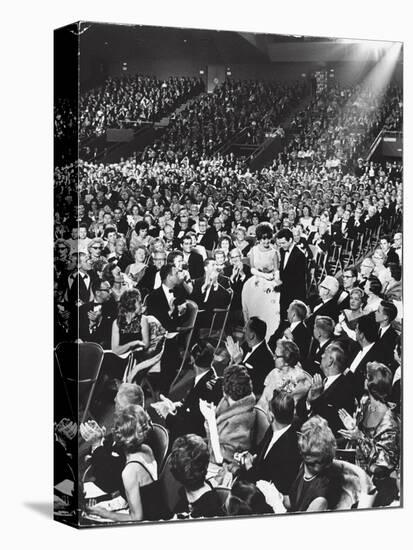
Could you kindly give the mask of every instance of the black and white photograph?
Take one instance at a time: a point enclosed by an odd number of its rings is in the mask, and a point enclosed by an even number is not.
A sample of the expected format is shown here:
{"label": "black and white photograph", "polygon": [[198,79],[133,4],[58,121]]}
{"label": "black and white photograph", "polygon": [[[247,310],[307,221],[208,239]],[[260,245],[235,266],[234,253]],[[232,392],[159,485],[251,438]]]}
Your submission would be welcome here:
{"label": "black and white photograph", "polygon": [[54,517],[76,527],[236,517],[391,508],[403,506],[402,445],[403,401],[403,42],[392,41],[78,21],[54,32]]}

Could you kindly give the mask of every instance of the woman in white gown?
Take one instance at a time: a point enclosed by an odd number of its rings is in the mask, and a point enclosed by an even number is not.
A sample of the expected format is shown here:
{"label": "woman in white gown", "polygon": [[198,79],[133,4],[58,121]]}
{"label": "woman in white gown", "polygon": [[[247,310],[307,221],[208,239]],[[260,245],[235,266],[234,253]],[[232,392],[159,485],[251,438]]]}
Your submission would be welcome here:
{"label": "woman in white gown", "polygon": [[252,248],[248,254],[250,261],[252,278],[248,279],[243,288],[242,295],[242,304],[245,323],[252,317],[256,316],[267,323],[267,327],[266,340],[268,340],[278,327],[280,322],[280,295],[277,287],[281,284],[279,277],[279,258],[278,253],[271,243],[273,232],[272,226],[267,222],[263,222],[258,225],[256,230],[257,244]]}

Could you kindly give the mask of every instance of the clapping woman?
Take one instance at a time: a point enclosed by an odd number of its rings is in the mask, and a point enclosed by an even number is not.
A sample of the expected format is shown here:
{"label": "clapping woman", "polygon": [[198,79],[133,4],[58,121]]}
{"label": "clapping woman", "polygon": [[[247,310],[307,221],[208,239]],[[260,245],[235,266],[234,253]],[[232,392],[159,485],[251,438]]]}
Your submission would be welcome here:
{"label": "clapping woman", "polygon": [[395,480],[389,475],[398,469],[400,457],[400,426],[399,421],[393,410],[394,406],[390,402],[393,376],[389,368],[377,362],[372,362],[367,364],[367,376],[365,385],[368,395],[364,396],[354,419],[343,409],[339,410],[339,414],[345,428],[339,431],[342,436],[352,442],[356,450],[356,462],[371,476],[378,490],[374,506],[384,506],[389,504],[397,497],[397,491]]}

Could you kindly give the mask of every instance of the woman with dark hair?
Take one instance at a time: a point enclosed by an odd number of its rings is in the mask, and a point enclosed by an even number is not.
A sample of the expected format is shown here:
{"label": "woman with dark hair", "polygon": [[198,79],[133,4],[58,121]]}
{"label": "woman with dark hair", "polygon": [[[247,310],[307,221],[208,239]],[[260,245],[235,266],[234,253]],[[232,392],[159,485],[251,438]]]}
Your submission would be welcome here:
{"label": "woman with dark hair", "polygon": [[266,502],[264,494],[259,490],[255,484],[245,481],[237,480],[231,488],[231,492],[225,504],[225,511],[227,516],[238,516],[274,513],[272,508]]}
{"label": "woman with dark hair", "polygon": [[223,463],[232,464],[234,457],[234,453],[249,450],[251,446],[252,431],[255,420],[255,397],[252,391],[252,383],[246,367],[239,365],[232,365],[225,368],[223,379],[223,397],[216,408],[204,401],[200,401],[200,409],[206,420],[205,426],[210,446],[215,457],[214,463],[219,464]]}
{"label": "woman with dark hair", "polygon": [[277,249],[270,243],[273,236],[273,228],[268,222],[263,222],[257,226],[257,244],[251,249],[248,255],[250,261],[252,277],[245,283],[242,293],[242,301],[244,316],[246,323],[251,317],[255,316],[266,322],[267,326],[266,341],[277,330],[280,320],[280,296],[277,288],[282,283],[279,279],[279,259]]}
{"label": "woman with dark hair", "polygon": [[149,325],[145,316],[142,316],[142,302],[140,292],[136,289],[124,291],[120,298],[117,319],[113,322],[112,331],[111,350],[118,355],[123,355],[131,351],[144,351],[149,345]]}
{"label": "woman with dark hair", "polygon": [[105,508],[102,504],[90,507],[88,511],[92,515],[114,521],[140,521],[146,519],[141,494],[141,488],[146,487],[154,482],[157,478],[157,465],[151,448],[145,444],[148,435],[152,428],[150,418],[140,405],[131,405],[126,408],[118,410],[115,414],[113,434],[117,449],[124,455],[125,463],[122,473],[122,485],[119,489],[120,495],[115,502],[110,500],[110,510]]}
{"label": "woman with dark hair", "polygon": [[222,504],[218,494],[208,482],[206,478],[210,457],[207,445],[200,436],[193,434],[188,434],[176,439],[173,445],[170,457],[170,464],[171,472],[175,479],[182,484],[184,490],[181,494],[181,497],[175,509],[175,514],[181,519],[190,517],[194,518],[222,516],[224,515]]}
{"label": "woman with dark hair", "polygon": [[392,392],[392,385],[393,375],[389,368],[379,362],[370,362],[367,366],[367,375],[365,385],[368,394],[363,397],[353,419],[343,408],[338,412],[346,429],[338,430],[342,436],[352,442],[356,450],[356,462],[371,476],[378,490],[378,494],[374,506],[384,506],[389,504],[397,497],[397,492],[394,479],[390,477],[391,473],[398,469],[400,457],[400,423],[394,412],[394,405],[390,403]]}
{"label": "woman with dark hair", "polygon": [[152,242],[154,238],[149,235],[149,225],[145,220],[137,222],[133,231],[132,231],[130,243],[130,250],[133,255],[138,246],[143,246],[148,249]]}
{"label": "woman with dark hair", "polygon": [[367,280],[364,289],[367,297],[367,301],[364,310],[364,314],[373,313],[377,311],[379,307],[382,300],[381,294],[382,290],[382,284],[379,279],[375,276],[371,275]]}
{"label": "woman with dark hair", "polygon": [[230,236],[228,235],[222,235],[222,236],[219,240],[217,248],[223,251],[225,259],[225,263],[229,266],[229,256],[230,250],[235,247],[234,246]]}

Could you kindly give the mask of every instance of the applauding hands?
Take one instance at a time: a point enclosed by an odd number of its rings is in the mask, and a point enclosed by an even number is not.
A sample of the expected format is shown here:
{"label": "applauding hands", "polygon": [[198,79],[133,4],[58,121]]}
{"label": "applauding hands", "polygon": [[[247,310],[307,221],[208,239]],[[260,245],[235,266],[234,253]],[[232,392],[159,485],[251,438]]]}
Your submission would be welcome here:
{"label": "applauding hands", "polygon": [[244,354],[238,342],[235,342],[231,336],[228,336],[225,343],[227,350],[231,357],[233,363],[237,364],[237,363],[241,362]]}
{"label": "applauding hands", "polygon": [[344,409],[339,409],[339,416],[344,425],[346,429],[339,430],[339,433],[346,439],[355,441],[359,440],[362,436],[362,434],[357,426],[356,420]]}

